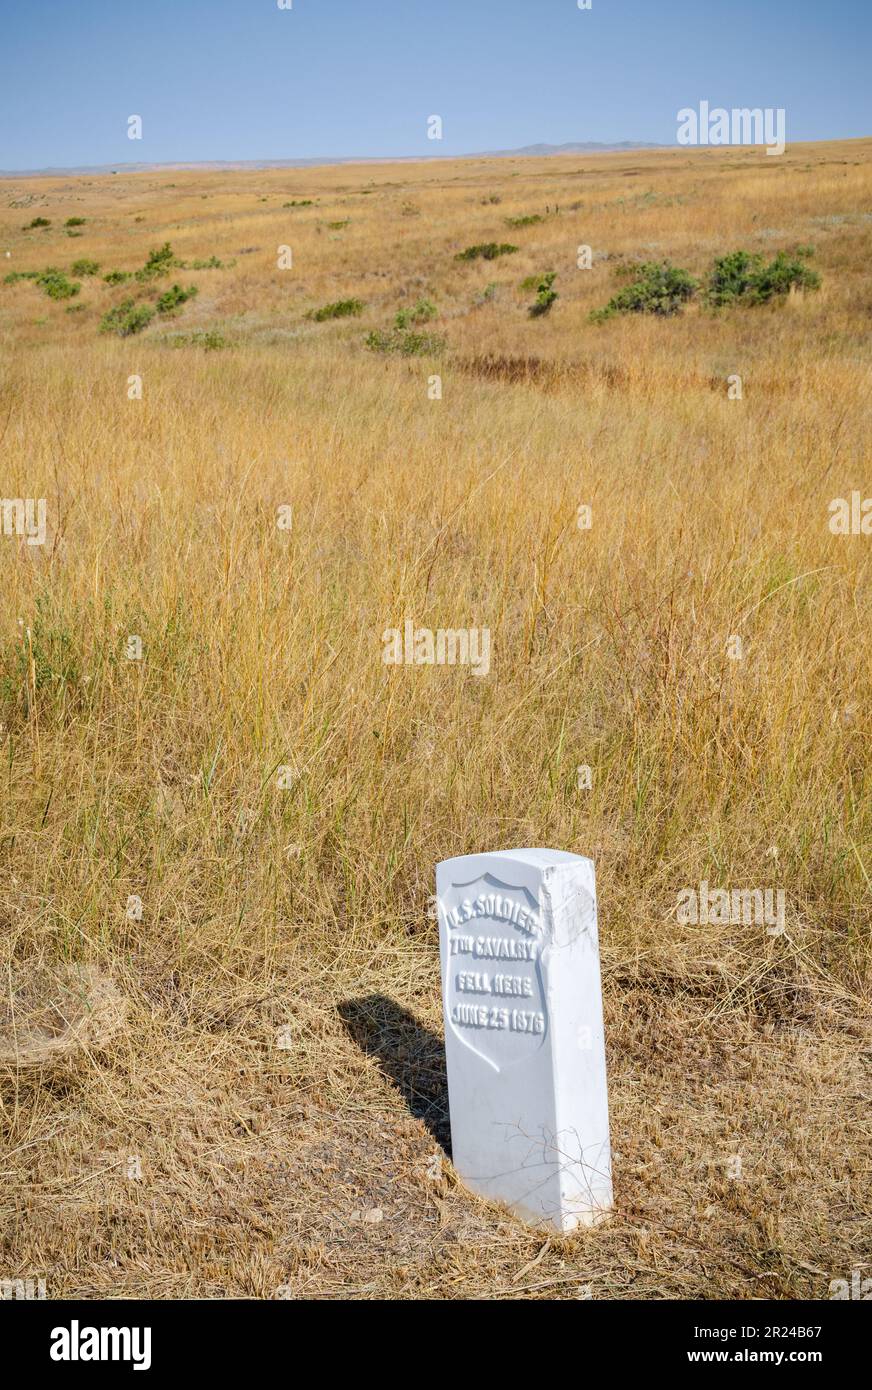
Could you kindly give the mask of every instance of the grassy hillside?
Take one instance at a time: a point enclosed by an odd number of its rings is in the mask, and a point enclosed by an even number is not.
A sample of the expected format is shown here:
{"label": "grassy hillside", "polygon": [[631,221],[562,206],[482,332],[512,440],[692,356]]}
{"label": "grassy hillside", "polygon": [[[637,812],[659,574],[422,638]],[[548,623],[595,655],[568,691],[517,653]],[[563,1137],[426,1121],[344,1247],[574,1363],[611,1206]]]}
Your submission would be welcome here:
{"label": "grassy hillside", "polygon": [[[0,494],[46,500],[46,544],[0,534],[0,953],[0,1114],[5,1132],[0,1276],[46,1276],[49,1296],[817,1297],[868,1258],[870,891],[870,536],[831,533],[830,500],[869,495],[872,141],[793,147],[780,159],[741,149],[237,172],[0,180],[0,277],[55,268],[78,291],[56,299],[33,277],[0,284]],[[542,1239],[457,1186],[447,1157],[436,929],[429,903],[435,861],[457,853],[544,844],[597,859],[617,1211],[605,1227],[544,1246]],[[703,283],[717,256],[802,249],[820,288],[714,310],[699,290],[677,316],[630,313],[590,320],[646,262],[669,260]],[[383,632],[408,618],[420,627],[490,629],[490,671],[383,664]],[[713,886],[785,890],[786,930],[679,923],[677,894],[704,879]],[[118,336],[130,316],[125,301],[154,310],[142,330]],[[529,314],[547,272],[559,297],[539,316]],[[496,258],[457,259],[468,246],[517,246]],[[173,263],[135,278],[168,242]]]}

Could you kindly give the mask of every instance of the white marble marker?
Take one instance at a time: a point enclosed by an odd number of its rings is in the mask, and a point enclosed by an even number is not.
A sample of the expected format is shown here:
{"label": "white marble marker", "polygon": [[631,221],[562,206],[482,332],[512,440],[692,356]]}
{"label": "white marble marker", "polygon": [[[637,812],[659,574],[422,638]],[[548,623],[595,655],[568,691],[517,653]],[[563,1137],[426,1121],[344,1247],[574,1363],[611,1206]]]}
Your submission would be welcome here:
{"label": "white marble marker", "polygon": [[600,1220],[613,1205],[594,864],[590,859],[559,851],[529,848],[457,857],[437,865],[437,891],[453,1165],[464,1183],[481,1196],[504,1203],[529,1223],[564,1232]]}

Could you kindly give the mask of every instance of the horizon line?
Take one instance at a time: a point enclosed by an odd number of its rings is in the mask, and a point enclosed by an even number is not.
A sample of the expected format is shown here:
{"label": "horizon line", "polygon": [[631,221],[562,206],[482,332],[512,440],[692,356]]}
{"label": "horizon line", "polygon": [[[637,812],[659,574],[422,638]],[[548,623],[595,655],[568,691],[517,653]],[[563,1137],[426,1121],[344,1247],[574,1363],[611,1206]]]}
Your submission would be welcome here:
{"label": "horizon line", "polygon": [[[510,158],[545,158],[560,155],[617,153],[635,151],[674,151],[689,153],[696,149],[755,150],[755,145],[688,146],[645,141],[609,141],[536,142],[513,149],[465,152],[455,154],[359,155],[271,158],[148,160],[108,162],[90,165],[48,166],[23,169],[0,169],[0,178],[29,177],[51,177],[69,175],[131,173],[163,170],[312,168],[330,167],[340,164],[381,164],[460,160]],[[872,140],[872,135],[831,137],[791,142],[788,146]]]}

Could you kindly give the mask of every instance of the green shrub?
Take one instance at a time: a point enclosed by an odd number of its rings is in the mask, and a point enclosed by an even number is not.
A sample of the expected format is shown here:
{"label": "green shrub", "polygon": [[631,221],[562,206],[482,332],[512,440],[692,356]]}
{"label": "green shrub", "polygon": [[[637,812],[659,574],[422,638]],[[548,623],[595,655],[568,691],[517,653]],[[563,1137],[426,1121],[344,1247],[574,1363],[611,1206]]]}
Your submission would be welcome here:
{"label": "green shrub", "polygon": [[207,351],[218,350],[227,346],[227,341],[218,331],[210,330],[199,334],[192,335],[192,340],[203,347]]}
{"label": "green shrub", "polygon": [[125,282],[132,277],[131,273],[119,270],[113,270],[103,277],[104,283],[114,286]]}
{"label": "green shrub", "polygon": [[395,328],[400,329],[406,329],[413,325],[418,325],[431,320],[437,317],[437,307],[427,299],[421,299],[412,307],[399,310],[395,318]]}
{"label": "green shrub", "polygon": [[146,281],[166,275],[177,263],[169,241],[160,248],[150,252],[145,266],[140,270],[136,272],[136,279],[140,281]]}
{"label": "green shrub", "polygon": [[488,260],[493,260],[500,256],[517,252],[519,248],[511,244],[490,242],[471,246],[456,255],[455,260],[470,261],[481,258]]}
{"label": "green shrub", "polygon": [[224,264],[220,259],[213,255],[208,259],[198,259],[188,262],[177,262],[178,268],[185,269],[203,270],[217,268],[223,268]]}
{"label": "green shrub", "polygon": [[143,330],[151,322],[155,311],[151,305],[143,302],[137,303],[132,299],[127,299],[105,314],[101,320],[99,332],[103,333],[112,332],[122,337],[133,335]]}
{"label": "green shrub", "polygon": [[314,205],[313,199],[303,199],[301,200],[293,200],[282,204],[283,208],[287,208],[306,207]]}
{"label": "green shrub", "polygon": [[70,298],[80,293],[81,285],[70,281],[66,274],[50,266],[40,273],[36,278],[36,282],[52,300],[60,300]]}
{"label": "green shrub", "polygon": [[821,281],[819,275],[804,264],[797,256],[781,250],[767,266],[762,267],[755,279],[750,292],[750,303],[755,304],[764,303],[773,298],[787,295],[791,289],[815,290],[819,288]]}
{"label": "green shrub", "polygon": [[30,280],[37,280],[42,273],[36,269],[31,271],[12,272],[4,277],[3,284],[14,284],[23,279]]}
{"label": "green shrub", "polygon": [[525,292],[537,291],[542,276],[534,274],[524,278],[520,283],[519,288]]}
{"label": "green shrub", "polygon": [[762,254],[751,254],[742,250],[735,251],[717,259],[710,272],[706,292],[707,301],[716,308],[738,302],[757,305],[788,294],[791,288],[814,290],[820,286],[820,276],[804,264],[800,257],[809,255],[809,248],[801,248],[796,254],[780,250],[767,265]]}
{"label": "green shrub", "polygon": [[419,333],[396,328],[391,330],[374,330],[368,334],[365,340],[366,347],[373,351],[384,353],[397,353],[404,356],[421,355],[436,356],[444,350],[445,341],[434,334]]}
{"label": "green shrub", "polygon": [[84,235],[82,232],[70,229],[67,229],[65,233],[67,237],[72,238],[76,238],[81,237]]}
{"label": "green shrub", "polygon": [[71,269],[71,274],[75,276],[86,277],[94,276],[98,274],[100,267],[97,262],[89,259],[80,259],[73,262]]}
{"label": "green shrub", "polygon": [[638,279],[644,268],[645,263],[635,259],[624,261],[621,257],[613,267],[612,272],[612,278],[619,282],[626,282]]}
{"label": "green shrub", "polygon": [[361,316],[365,306],[359,299],[353,298],[328,304],[316,310],[310,311],[306,314],[306,318],[317,322],[351,316]]}
{"label": "green shrub", "polygon": [[198,291],[197,286],[190,286],[186,289],[174,282],[171,288],[158,297],[156,306],[159,314],[163,315],[175,312],[186,302],[197,295]]}
{"label": "green shrub", "polygon": [[39,228],[45,228],[51,225],[50,219],[38,216],[25,226],[23,230],[27,230]]}
{"label": "green shrub", "polygon": [[331,221],[326,224],[329,230],[340,230],[350,225],[350,219],[343,220]]}
{"label": "green shrub", "polygon": [[741,249],[716,259],[709,274],[706,292],[708,302],[713,305],[720,306],[731,303],[742,297],[749,291],[755,274],[762,264],[762,255],[753,255]]}
{"label": "green shrub", "polygon": [[535,301],[528,311],[531,317],[543,316],[549,312],[558,296],[557,292],[553,288],[553,284],[556,277],[556,272],[546,272],[537,285],[537,296]]}
{"label": "green shrub", "polygon": [[636,278],[617,293],[604,308],[593,312],[591,316],[594,321],[601,321],[619,313],[632,312],[670,316],[679,313],[684,303],[691,299],[699,285],[687,271],[663,261],[643,263],[635,268]]}
{"label": "green shrub", "polygon": [[[813,253],[813,248],[802,247],[794,254],[782,250],[766,265],[761,256],[747,257],[745,252],[737,252],[716,262],[709,283],[709,301],[714,304],[728,303],[737,298],[752,305],[769,302],[773,298],[786,296],[791,289],[816,290],[821,285],[820,276],[804,264],[802,259]],[[747,263],[742,283],[737,292],[728,270],[739,258],[743,258]]]}
{"label": "green shrub", "polygon": [[543,218],[539,213],[506,218],[506,225],[515,228],[521,228],[537,224],[543,222]]}
{"label": "green shrub", "polygon": [[70,228],[82,226],[86,224],[86,220],[84,217],[72,216],[65,221],[65,227]]}

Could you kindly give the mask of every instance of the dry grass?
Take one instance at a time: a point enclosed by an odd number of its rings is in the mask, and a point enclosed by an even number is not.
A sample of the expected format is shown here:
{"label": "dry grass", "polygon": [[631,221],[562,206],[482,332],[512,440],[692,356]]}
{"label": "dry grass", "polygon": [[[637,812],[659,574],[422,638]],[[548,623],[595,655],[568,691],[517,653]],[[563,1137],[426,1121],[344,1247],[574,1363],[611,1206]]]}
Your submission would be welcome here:
{"label": "dry grass", "polygon": [[[201,290],[176,319],[125,341],[98,335],[99,316],[131,291],[86,279],[73,314],[26,281],[0,288],[0,492],[48,499],[49,536],[41,548],[0,535],[0,908],[6,1012],[0,1020],[0,1102],[4,1131],[0,1277],[46,1276],[49,1296],[610,1297],[827,1297],[827,1283],[869,1263],[870,543],[828,532],[829,499],[870,489],[870,141],[795,147],[779,160],[737,150],[230,173],[161,173],[0,183],[0,245],[7,270],[69,265],[82,255],[130,271],[166,239],[184,259],[218,257],[235,265],[172,276]],[[541,843],[597,856],[617,1207],[606,1227],[549,1243],[460,1189],[439,1146],[447,1141],[435,925],[427,917],[435,861],[459,852]],[[611,296],[618,259],[666,255],[699,275],[718,252],[815,245],[822,290],[777,307],[591,325],[586,315]],[[420,626],[491,628],[492,672],[383,666],[381,632],[409,616]],[[713,885],[784,888],[787,931],[677,924],[676,893],[704,878]],[[365,334],[424,296],[439,307],[440,358],[383,358],[362,347]],[[521,279],[557,269],[555,310],[532,321]],[[455,252],[484,240],[513,241],[521,251],[494,262],[457,263]],[[367,302],[363,318],[312,324],[306,311],[351,296]],[[222,351],[168,343],[198,330],[224,334]],[[548,208],[542,224],[510,230],[503,219]],[[578,243],[608,255],[577,271]],[[744,401],[727,400],[726,376],[742,374]],[[127,635],[142,636],[143,661],[125,659]],[[293,246],[294,270],[276,270],[278,245]],[[276,528],[279,505],[293,505],[293,531]],[[593,505],[593,529],[576,529],[579,504]],[[576,790],[580,763],[593,767],[593,790]],[[69,215],[87,217],[81,238],[63,234]],[[725,655],[731,634],[745,640],[743,661]],[[129,895],[143,899],[142,921],[124,915]],[[439,372],[444,398],[428,400],[428,377]],[[294,768],[292,789],[277,788],[277,767]],[[37,214],[52,218],[48,231],[21,230]],[[143,400],[127,399],[132,374],[142,376]]]}

